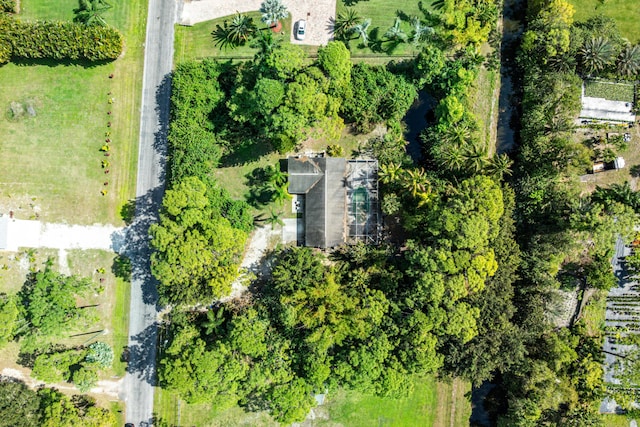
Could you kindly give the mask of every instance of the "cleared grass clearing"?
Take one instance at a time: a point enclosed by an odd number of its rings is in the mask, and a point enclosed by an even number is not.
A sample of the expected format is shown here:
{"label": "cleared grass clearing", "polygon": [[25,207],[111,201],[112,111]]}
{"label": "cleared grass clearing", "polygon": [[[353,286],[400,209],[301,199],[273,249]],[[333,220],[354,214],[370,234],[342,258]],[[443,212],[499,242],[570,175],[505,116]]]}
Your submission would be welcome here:
{"label": "cleared grass clearing", "polygon": [[[223,49],[215,46],[212,34],[217,25],[223,26],[225,20],[231,20],[234,16],[229,16],[188,26],[176,25],[175,29],[174,54],[174,63],[176,64],[189,60],[200,59],[208,57],[248,59],[252,59],[258,50],[250,42],[240,47]],[[289,43],[288,35],[291,31],[291,19],[290,17],[282,21],[283,26],[282,34],[273,34],[274,39],[280,39],[284,43]],[[257,27],[264,31],[271,31],[265,28],[260,19],[261,13],[257,11],[245,14],[252,18]],[[312,47],[302,46],[305,50]],[[313,47],[312,51],[316,52],[317,48]]]}
{"label": "cleared grass clearing", "polygon": [[622,83],[608,82],[593,80],[587,80],[585,83],[585,96],[592,97],[602,98],[615,101],[629,102],[630,103],[634,102],[634,85],[629,83]]}
{"label": "cleared grass clearing", "polygon": [[[55,222],[63,221],[80,224],[103,223],[120,223],[119,208],[135,194],[140,98],[142,79],[143,53],[142,49],[145,33],[146,0],[117,0],[104,16],[107,21],[122,31],[125,36],[125,50],[122,57],[115,62],[102,65],[59,64],[52,61],[33,63],[8,63],[0,69],[0,211],[14,210],[19,218],[30,218],[36,211],[44,221]],[[48,2],[41,0],[24,0],[20,19],[73,19],[73,11],[78,5],[76,1]],[[34,106],[36,117],[26,115],[17,120],[8,117],[11,102]],[[99,150],[106,140],[105,132],[110,132],[112,155],[107,159]],[[110,163],[109,174],[105,174],[100,162],[106,158]],[[31,199],[31,210],[24,204]],[[107,196],[100,195],[103,189],[107,190]]]}
{"label": "cleared grass clearing", "polygon": [[490,156],[495,152],[495,141],[497,129],[498,102],[499,74],[496,70],[490,70],[484,67],[480,67],[478,77],[470,90],[469,97],[469,102],[471,110],[475,115],[478,120],[479,128],[479,132],[481,140],[487,148]]}
{"label": "cleared grass clearing", "polygon": [[[411,395],[402,399],[379,398],[351,391],[339,390],[335,394],[328,396],[325,405],[313,409],[317,419],[305,421],[303,425],[307,427],[337,427],[341,426],[356,427],[367,427],[377,425],[407,427],[444,427],[468,425],[471,409],[470,403],[464,395],[470,388],[468,384],[456,380],[451,384],[437,383],[434,378],[429,377],[416,382],[416,387]],[[248,413],[238,407],[218,412],[208,404],[190,405],[178,400],[176,396],[162,389],[156,389],[154,407],[157,411],[155,415],[158,425],[223,426],[247,426],[258,427],[279,425],[266,412]]]}
{"label": "cleared grass clearing", "polygon": [[623,37],[627,38],[630,42],[635,43],[640,42],[640,25],[637,23],[640,22],[640,9],[636,0],[608,0],[604,1],[598,0],[568,0],[575,8],[574,21],[585,21],[591,17],[602,14],[615,20],[620,31]]}
{"label": "cleared grass clearing", "polygon": [[[400,27],[407,35],[411,36],[411,26],[408,19],[414,16],[424,17],[419,8],[419,2],[403,0],[394,2],[386,0],[375,0],[359,1],[351,6],[347,6],[344,0],[338,0],[337,5],[337,15],[349,8],[354,9],[362,19],[371,19],[370,34],[370,40],[382,39],[387,30],[394,25],[395,19],[399,16],[402,20]],[[361,41],[355,38],[348,43],[353,56],[357,57],[362,55],[386,57],[399,56],[413,56],[420,50],[409,43],[402,43],[391,49],[393,44],[387,41],[380,46],[382,52],[371,48],[376,46],[372,42],[369,47],[362,46]],[[431,2],[423,2],[423,7],[430,10]]]}

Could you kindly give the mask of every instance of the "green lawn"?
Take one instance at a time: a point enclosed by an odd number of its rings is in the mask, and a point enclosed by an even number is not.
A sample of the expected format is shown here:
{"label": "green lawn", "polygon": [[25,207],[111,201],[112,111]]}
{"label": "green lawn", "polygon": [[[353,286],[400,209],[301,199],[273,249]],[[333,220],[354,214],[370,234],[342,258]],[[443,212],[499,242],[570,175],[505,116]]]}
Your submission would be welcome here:
{"label": "green lawn", "polygon": [[585,83],[585,96],[603,98],[610,100],[628,102],[630,103],[634,102],[634,85],[629,83],[620,83],[591,80],[587,80]]}
{"label": "green lawn", "polygon": [[428,378],[427,380],[417,381],[413,393],[405,399],[393,399],[368,396],[352,391],[340,391],[328,398],[326,409],[329,420],[321,421],[313,424],[319,426],[336,426],[340,425],[354,427],[385,426],[419,427],[434,426],[438,397],[435,378]]}
{"label": "green lawn", "polygon": [[640,10],[637,0],[569,0],[574,6],[576,11],[574,17],[574,21],[584,21],[595,15],[601,14],[613,18],[617,23],[618,27],[622,34],[622,36],[627,38],[630,42],[635,43],[640,42]]}
{"label": "green lawn", "polygon": [[[109,64],[85,67],[77,64],[65,65],[52,62],[9,64],[0,67],[0,196],[0,210],[14,210],[18,218],[31,218],[38,214],[44,221],[64,221],[81,224],[102,223],[119,223],[119,207],[135,194],[140,99],[142,79],[143,53],[147,5],[145,0],[112,1],[113,8],[105,14],[105,19],[125,34],[125,49],[122,58]],[[72,19],[77,0],[50,2],[43,0],[23,0],[21,19]],[[26,115],[18,119],[10,119],[9,110],[12,102],[34,107],[36,117]],[[106,158],[99,150],[105,139],[107,130],[110,134],[112,152],[108,176],[101,167],[101,161]],[[100,195],[103,189],[107,190],[107,196]]]}
{"label": "green lawn", "polygon": [[[407,35],[411,36],[411,26],[406,18],[410,18],[414,16],[423,17],[423,14],[419,11],[418,1],[401,0],[396,2],[385,0],[368,0],[364,1],[359,1],[355,4],[349,7],[357,11],[358,15],[364,19],[371,18],[370,35],[371,42],[377,38],[382,39],[387,30],[394,25],[395,19],[399,15],[403,20],[400,27]],[[369,47],[362,46],[360,40],[354,39],[349,42],[349,46],[353,57],[376,55],[386,56],[386,53],[372,50],[371,46],[375,47],[375,43],[369,43]],[[419,50],[409,43],[405,43],[399,45],[389,53],[392,55],[402,56],[415,55]],[[337,12],[336,16],[348,8],[343,0],[338,0],[337,5]],[[391,47],[389,43],[383,43],[380,47],[384,52]],[[425,1],[422,5],[426,8],[430,8],[430,1]]]}
{"label": "green lawn", "polygon": [[[174,58],[174,63],[179,63],[187,60],[198,59],[214,56],[221,58],[228,58],[249,59],[253,58],[258,49],[251,46],[251,42],[235,48],[222,49],[215,46],[212,34],[217,25],[223,25],[224,21],[232,18],[232,16],[229,16],[188,26],[176,25],[174,47],[175,47]],[[290,17],[282,21],[283,25],[282,34],[274,34],[274,38],[281,38],[285,44],[289,42],[287,34],[291,33],[291,19]],[[265,28],[260,19],[261,13],[257,11],[245,14],[253,18],[255,24],[261,29],[265,31],[271,31]],[[304,49],[309,47],[302,46]]]}
{"label": "green lawn", "polygon": [[604,423],[605,427],[629,427],[630,423],[630,419],[623,415],[612,415],[608,414],[604,416]]}
{"label": "green lawn", "polygon": [[[400,399],[381,398],[350,391],[342,390],[328,396],[325,405],[313,409],[317,416],[316,420],[304,424],[309,426],[328,427],[346,426],[351,427],[387,426],[408,427],[443,427],[468,425],[471,407],[464,394],[469,385],[458,381],[451,385],[436,382],[432,377],[417,383],[412,394],[406,398]],[[223,411],[217,411],[208,404],[190,405],[177,399],[173,394],[161,389],[156,389],[155,402],[157,424],[161,426],[181,425],[196,426],[222,426],[226,427],[241,426],[261,427],[278,425],[266,412],[248,413],[238,407]]]}

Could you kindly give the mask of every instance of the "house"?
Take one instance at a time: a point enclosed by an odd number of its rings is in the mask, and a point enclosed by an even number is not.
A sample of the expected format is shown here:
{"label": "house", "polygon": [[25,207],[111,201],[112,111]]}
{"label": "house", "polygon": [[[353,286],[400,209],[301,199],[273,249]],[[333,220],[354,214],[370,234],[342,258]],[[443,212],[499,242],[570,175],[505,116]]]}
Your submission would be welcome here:
{"label": "house", "polygon": [[304,239],[301,243],[308,247],[329,248],[358,241],[364,241],[368,243],[377,243],[381,226],[378,199],[377,161],[369,159],[352,159],[327,157],[320,155],[292,157],[287,158],[287,168],[289,183],[288,190],[290,194],[298,196],[296,202],[299,207]]}

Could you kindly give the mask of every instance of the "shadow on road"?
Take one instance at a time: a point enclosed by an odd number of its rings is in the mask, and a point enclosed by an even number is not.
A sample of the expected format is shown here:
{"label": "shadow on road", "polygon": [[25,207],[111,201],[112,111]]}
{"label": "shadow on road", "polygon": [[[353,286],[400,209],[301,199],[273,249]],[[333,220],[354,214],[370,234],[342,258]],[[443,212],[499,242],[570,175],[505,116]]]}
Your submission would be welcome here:
{"label": "shadow on road", "polygon": [[155,109],[159,122],[159,126],[154,136],[153,147],[162,166],[159,170],[159,182],[164,183],[167,175],[165,167],[166,163],[168,147],[167,140],[170,116],[170,103],[172,79],[172,74],[170,73],[163,77],[162,81],[156,91],[156,104]]}
{"label": "shadow on road", "polygon": [[129,361],[127,367],[127,372],[148,383],[155,387],[157,380],[155,373],[155,360],[156,352],[149,349],[155,349],[157,341],[157,325],[154,323],[138,334],[131,337],[130,344],[127,349]]}

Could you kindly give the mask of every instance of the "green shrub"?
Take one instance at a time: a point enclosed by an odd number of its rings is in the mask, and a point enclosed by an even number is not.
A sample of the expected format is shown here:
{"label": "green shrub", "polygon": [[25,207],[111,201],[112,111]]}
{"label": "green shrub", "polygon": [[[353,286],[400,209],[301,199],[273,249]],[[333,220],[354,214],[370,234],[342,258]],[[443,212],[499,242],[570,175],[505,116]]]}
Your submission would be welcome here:
{"label": "green shrub", "polygon": [[121,33],[113,27],[90,26],[69,22],[44,21],[24,22],[5,15],[0,17],[0,60],[1,64],[7,55],[7,41],[10,45],[11,56],[15,58],[34,59],[77,60],[100,61],[114,60],[121,54],[123,47],[123,38]]}
{"label": "green shrub", "polygon": [[17,11],[17,4],[16,0],[0,0],[0,12],[16,13]]}

